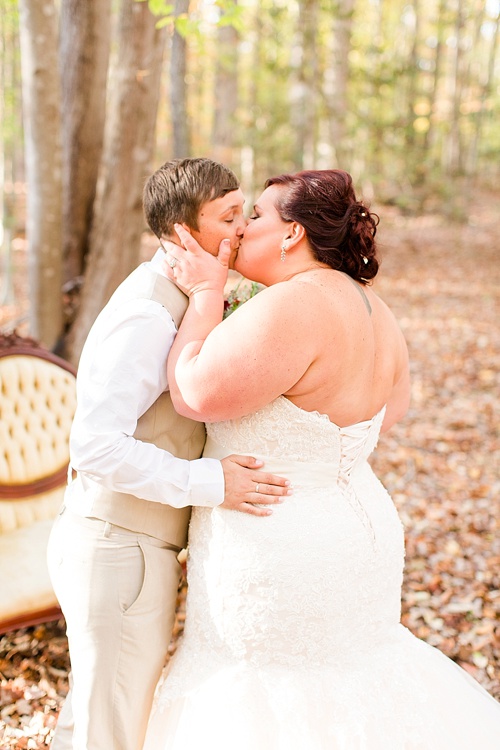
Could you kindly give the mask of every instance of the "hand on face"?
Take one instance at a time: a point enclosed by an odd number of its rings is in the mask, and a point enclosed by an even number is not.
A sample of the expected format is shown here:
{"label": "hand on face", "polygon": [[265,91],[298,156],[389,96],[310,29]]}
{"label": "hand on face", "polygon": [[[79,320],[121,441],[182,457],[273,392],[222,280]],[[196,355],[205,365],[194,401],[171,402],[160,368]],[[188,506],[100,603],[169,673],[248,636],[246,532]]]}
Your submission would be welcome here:
{"label": "hand on face", "polygon": [[176,232],[183,246],[168,242],[163,242],[166,253],[166,257],[163,262],[163,269],[167,276],[186,294],[190,296],[203,291],[218,291],[222,296],[227,278],[229,260],[231,253],[230,239],[222,239],[217,255],[206,252],[188,230],[180,225],[175,225]]}

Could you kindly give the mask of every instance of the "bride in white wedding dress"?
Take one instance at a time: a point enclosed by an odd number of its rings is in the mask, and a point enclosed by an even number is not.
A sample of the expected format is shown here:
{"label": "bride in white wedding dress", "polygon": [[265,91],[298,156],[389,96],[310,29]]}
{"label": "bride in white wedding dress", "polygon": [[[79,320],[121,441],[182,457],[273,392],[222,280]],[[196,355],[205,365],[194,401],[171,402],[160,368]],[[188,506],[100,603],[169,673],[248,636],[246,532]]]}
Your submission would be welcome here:
{"label": "bride in white wedding dress", "polygon": [[274,178],[259,199],[239,250],[236,269],[268,287],[222,323],[222,294],[227,268],[227,250],[222,249],[218,261],[201,251],[182,227],[177,231],[186,249],[169,245],[170,276],[190,293],[190,304],[169,360],[169,380],[178,410],[208,422],[205,455],[221,457],[236,451],[265,459],[265,469],[290,478],[295,492],[265,518],[219,509],[194,508],[190,527],[187,614],[184,638],[169,666],[148,730],[145,750],[465,750],[498,750],[500,746],[500,705],[466,673],[437,650],[420,641],[399,623],[404,552],[403,531],[393,502],[366,462],[380,435],[407,411],[409,395],[408,362],[405,341],[388,307],[365,285],[379,270],[374,240],[376,219],[355,197],[349,175],[338,169]]}

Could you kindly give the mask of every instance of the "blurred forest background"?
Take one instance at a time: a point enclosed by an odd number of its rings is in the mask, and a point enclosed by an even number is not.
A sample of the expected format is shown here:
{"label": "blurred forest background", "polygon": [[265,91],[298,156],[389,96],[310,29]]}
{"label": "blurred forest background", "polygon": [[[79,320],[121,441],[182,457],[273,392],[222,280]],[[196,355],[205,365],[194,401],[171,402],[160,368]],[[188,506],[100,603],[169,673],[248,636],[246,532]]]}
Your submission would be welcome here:
{"label": "blurred forest background", "polygon": [[[412,370],[412,405],[405,419],[381,439],[373,464],[397,505],[406,530],[407,560],[403,590],[403,623],[463,666],[500,699],[500,327],[500,126],[499,0],[176,0],[172,5],[160,0],[0,0],[0,74],[3,91],[0,115],[0,331],[17,326],[76,363],[91,324],[119,282],[157,247],[143,221],[141,196],[144,179],[168,158],[206,155],[230,165],[241,178],[249,207],[269,175],[306,168],[341,167],[351,172],[359,192],[382,217],[379,237],[383,266],[374,288],[393,308],[408,341]],[[67,647],[63,621],[0,636],[0,748],[46,748],[67,687]],[[181,593],[176,634],[182,632],[184,588]]]}
{"label": "blurred forest background", "polygon": [[269,175],[306,168],[341,167],[351,172],[363,197],[396,206],[406,213],[439,211],[451,220],[467,221],[471,193],[498,185],[500,148],[498,68],[499,0],[277,0],[177,0],[171,5],[162,0],[0,0],[0,74],[3,91],[0,138],[1,303],[11,303],[16,250],[27,236],[30,332],[76,363],[91,323],[118,284],[138,263],[143,223],[140,193],[146,176],[168,158],[207,155],[231,165],[240,177],[249,203]]}

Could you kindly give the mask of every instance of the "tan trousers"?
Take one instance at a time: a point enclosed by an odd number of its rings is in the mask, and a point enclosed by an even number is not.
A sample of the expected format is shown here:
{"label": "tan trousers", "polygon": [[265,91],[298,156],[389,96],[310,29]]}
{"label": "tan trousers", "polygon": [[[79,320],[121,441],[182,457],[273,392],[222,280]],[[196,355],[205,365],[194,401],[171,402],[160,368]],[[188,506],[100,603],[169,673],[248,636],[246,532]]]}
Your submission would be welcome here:
{"label": "tan trousers", "polygon": [[156,686],[164,665],[173,627],[180,570],[176,551],[157,539],[128,531],[97,519],[83,518],[63,508],[53,527],[48,548],[49,569],[53,585],[66,620],[72,671],[72,686],[61,714],[51,750],[141,750]]}

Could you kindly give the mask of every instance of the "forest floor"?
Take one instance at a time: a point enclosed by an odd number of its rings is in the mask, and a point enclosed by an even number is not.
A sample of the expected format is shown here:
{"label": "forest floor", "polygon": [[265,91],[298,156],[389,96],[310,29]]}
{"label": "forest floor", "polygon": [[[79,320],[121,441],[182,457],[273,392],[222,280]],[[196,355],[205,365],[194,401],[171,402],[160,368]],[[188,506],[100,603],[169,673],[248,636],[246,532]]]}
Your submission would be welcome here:
{"label": "forest floor", "polygon": [[[457,662],[500,700],[500,260],[499,195],[474,196],[471,202],[468,224],[453,224],[440,214],[406,218],[393,208],[380,207],[382,219],[379,235],[383,264],[375,288],[395,312],[409,344],[412,374],[412,403],[407,417],[381,438],[372,465],[392,495],[405,527],[407,554],[402,604],[404,625]],[[63,621],[0,635],[0,748],[47,748],[67,687],[68,655]],[[175,649],[184,618],[185,586],[179,598],[179,612],[171,651]],[[0,325],[23,312],[21,305],[0,308]]]}

